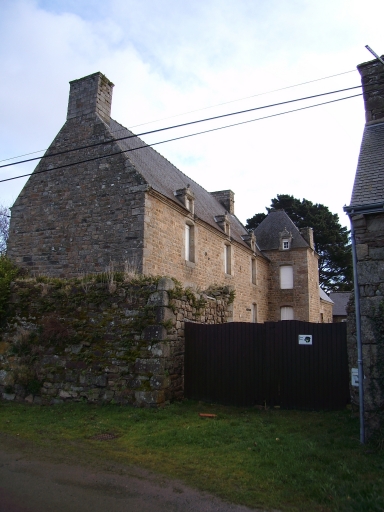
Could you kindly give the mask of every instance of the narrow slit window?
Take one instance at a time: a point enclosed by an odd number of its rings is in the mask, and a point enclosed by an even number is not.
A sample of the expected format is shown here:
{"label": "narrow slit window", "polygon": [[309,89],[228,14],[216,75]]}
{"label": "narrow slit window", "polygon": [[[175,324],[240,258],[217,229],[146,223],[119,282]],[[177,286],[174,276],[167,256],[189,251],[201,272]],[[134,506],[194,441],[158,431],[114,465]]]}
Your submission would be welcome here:
{"label": "narrow slit window", "polygon": [[253,284],[256,284],[256,260],[257,259],[253,258],[251,260],[251,279]]}
{"label": "narrow slit window", "polygon": [[195,261],[194,256],[195,251],[194,234],[194,227],[195,226],[186,224],[185,227],[185,260],[192,262],[194,262]]}
{"label": "narrow slit window", "polygon": [[185,259],[189,261],[190,261],[190,251],[191,247],[190,240],[190,227],[189,225],[185,225]]}
{"label": "narrow slit window", "polygon": [[231,274],[231,246],[229,245],[225,245],[224,248],[224,263],[225,273],[227,274]]}

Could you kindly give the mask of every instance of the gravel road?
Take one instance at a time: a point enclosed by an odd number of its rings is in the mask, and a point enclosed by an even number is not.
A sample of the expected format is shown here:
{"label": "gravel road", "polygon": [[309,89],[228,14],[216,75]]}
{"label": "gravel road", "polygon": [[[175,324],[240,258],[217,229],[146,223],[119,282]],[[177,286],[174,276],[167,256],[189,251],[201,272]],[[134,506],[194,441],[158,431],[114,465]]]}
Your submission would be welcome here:
{"label": "gravel road", "polygon": [[0,512],[187,512],[191,511],[206,512],[255,512],[255,509],[229,504],[206,493],[197,491],[178,481],[170,480],[160,475],[138,468],[110,463],[103,463],[103,467],[97,467],[93,464],[80,464],[75,460],[50,460],[45,456],[39,456],[38,449],[33,449],[21,440],[15,444],[11,439],[0,434]]}

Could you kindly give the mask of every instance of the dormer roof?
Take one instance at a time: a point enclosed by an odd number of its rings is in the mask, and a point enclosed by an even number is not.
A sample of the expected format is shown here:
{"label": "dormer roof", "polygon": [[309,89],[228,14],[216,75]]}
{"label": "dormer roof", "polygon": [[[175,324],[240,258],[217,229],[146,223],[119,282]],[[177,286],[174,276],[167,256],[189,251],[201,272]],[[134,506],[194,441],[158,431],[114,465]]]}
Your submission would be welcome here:
{"label": "dormer roof", "polygon": [[279,250],[282,234],[287,233],[287,238],[292,235],[292,237],[290,245],[291,249],[300,248],[309,248],[308,244],[302,236],[297,228],[283,209],[270,212],[254,231],[258,247],[261,251],[274,250]]}

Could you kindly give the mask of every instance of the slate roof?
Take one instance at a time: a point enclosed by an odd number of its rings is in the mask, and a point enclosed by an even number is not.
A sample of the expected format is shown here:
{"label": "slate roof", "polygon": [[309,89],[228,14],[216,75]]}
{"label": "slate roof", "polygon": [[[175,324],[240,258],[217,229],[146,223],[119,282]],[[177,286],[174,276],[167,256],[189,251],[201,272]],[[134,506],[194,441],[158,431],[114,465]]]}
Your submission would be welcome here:
{"label": "slate roof", "polygon": [[384,123],[365,126],[355,178],[350,206],[360,206],[384,202]]}
{"label": "slate roof", "polygon": [[349,299],[352,292],[331,292],[329,295],[333,302],[334,302],[333,311],[333,316],[347,316],[347,312],[346,310]]}
{"label": "slate roof", "polygon": [[[214,219],[215,216],[224,215],[226,211],[225,207],[220,203],[206,190],[183,173],[164,157],[137,137],[129,130],[111,118],[110,123],[110,129],[114,138],[134,136],[132,138],[116,141],[118,145],[123,151],[129,149],[145,146],[144,148],[125,153],[126,156],[137,171],[152,188],[174,202],[180,205],[180,201],[175,197],[174,192],[179,189],[189,186],[195,197],[194,210],[197,217],[221,232],[223,232]],[[230,220],[231,232],[231,237],[244,246],[249,248],[248,244],[240,236],[249,234],[235,215],[228,214]]]}
{"label": "slate roof", "polygon": [[319,291],[320,299],[330,303],[333,303],[333,301],[326,293],[321,287],[319,287]]}
{"label": "slate roof", "polygon": [[309,248],[308,244],[302,236],[299,231],[287,214],[282,210],[277,210],[269,213],[265,219],[261,222],[254,232],[256,237],[256,241],[257,245],[261,251],[279,249],[280,239],[280,233],[286,229],[292,233],[291,249],[300,248]]}

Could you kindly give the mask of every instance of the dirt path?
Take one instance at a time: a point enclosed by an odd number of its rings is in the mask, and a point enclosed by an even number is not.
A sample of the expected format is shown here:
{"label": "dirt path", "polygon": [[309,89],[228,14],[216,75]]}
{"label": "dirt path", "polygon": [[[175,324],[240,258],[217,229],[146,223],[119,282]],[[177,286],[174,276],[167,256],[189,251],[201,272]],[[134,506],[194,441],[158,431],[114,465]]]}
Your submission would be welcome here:
{"label": "dirt path", "polygon": [[164,512],[186,512],[190,511],[209,512],[217,511],[224,512],[251,512],[249,508],[226,503],[206,493],[196,491],[181,483],[144,470],[111,463],[108,467],[104,464],[102,469],[89,465],[78,464],[72,460],[68,461],[48,460],[23,442],[7,446],[6,439],[0,435],[0,512]]}

